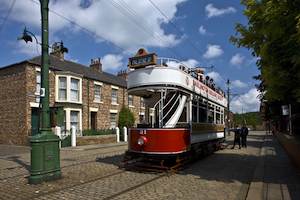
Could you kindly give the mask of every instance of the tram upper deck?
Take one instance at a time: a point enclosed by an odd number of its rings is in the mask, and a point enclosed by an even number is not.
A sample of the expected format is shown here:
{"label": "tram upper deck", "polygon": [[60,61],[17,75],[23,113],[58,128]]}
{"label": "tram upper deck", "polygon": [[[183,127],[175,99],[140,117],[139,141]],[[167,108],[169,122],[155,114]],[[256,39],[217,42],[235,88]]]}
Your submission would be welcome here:
{"label": "tram upper deck", "polygon": [[161,91],[161,89],[172,89],[179,90],[188,95],[191,94],[199,95],[223,107],[226,107],[227,103],[225,96],[223,91],[216,87],[211,78],[205,77],[202,70],[198,68],[189,68],[184,64],[177,60],[168,58],[157,58],[156,64],[147,66],[140,68],[134,69],[130,69],[128,73],[128,90],[130,94],[141,96],[147,96],[152,93]]}

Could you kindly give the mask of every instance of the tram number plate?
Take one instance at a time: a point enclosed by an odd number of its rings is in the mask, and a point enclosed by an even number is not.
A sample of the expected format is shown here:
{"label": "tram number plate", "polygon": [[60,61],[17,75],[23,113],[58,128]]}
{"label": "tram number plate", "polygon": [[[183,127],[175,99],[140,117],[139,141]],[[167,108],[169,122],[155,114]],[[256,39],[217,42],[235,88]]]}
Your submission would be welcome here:
{"label": "tram number plate", "polygon": [[145,129],[141,130],[140,131],[140,135],[146,135],[146,133],[147,133]]}

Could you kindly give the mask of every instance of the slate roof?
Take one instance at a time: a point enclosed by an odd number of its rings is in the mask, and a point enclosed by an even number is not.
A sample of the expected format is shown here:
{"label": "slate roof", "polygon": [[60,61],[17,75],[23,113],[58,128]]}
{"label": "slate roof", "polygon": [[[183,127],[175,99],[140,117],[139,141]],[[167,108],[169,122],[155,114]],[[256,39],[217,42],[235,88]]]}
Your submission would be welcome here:
{"label": "slate roof", "polygon": [[[66,60],[61,60],[58,58],[54,56],[50,55],[50,69],[60,71],[67,71],[82,75],[86,78],[95,80],[114,85],[119,86],[125,88],[127,87],[127,83],[125,79],[109,73],[105,72],[97,72],[86,66],[81,64]],[[40,65],[41,61],[41,56],[39,56],[33,58],[29,60],[27,60],[28,62],[36,65]]]}

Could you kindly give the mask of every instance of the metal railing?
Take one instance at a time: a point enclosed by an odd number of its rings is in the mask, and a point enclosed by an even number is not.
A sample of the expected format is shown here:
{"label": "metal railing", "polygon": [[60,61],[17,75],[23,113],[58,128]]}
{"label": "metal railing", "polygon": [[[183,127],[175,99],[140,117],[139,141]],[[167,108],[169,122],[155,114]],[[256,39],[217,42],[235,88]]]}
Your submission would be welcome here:
{"label": "metal railing", "polygon": [[162,66],[175,68],[180,69],[188,73],[190,67],[180,61],[176,59],[164,57],[158,57],[157,60],[157,64]]}

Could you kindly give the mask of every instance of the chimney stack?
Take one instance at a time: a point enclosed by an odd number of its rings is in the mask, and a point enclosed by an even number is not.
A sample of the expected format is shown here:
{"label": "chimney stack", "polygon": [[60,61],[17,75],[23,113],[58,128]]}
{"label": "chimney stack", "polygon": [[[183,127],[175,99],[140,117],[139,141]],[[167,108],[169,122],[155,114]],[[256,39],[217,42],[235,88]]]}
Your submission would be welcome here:
{"label": "chimney stack", "polygon": [[94,58],[96,59],[91,59],[91,61],[90,68],[95,71],[100,72],[102,72],[102,64],[100,60],[100,58]]}
{"label": "chimney stack", "polygon": [[68,53],[68,49],[65,47],[64,46],[62,41],[60,42],[55,42],[52,46],[52,50],[50,54],[51,55],[52,55],[59,58],[60,60],[64,60],[64,53]]}
{"label": "chimney stack", "polygon": [[126,70],[122,70],[118,72],[117,76],[122,78],[126,80],[126,82],[128,78],[127,73],[127,71]]}

